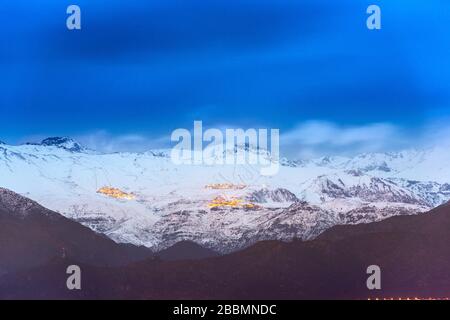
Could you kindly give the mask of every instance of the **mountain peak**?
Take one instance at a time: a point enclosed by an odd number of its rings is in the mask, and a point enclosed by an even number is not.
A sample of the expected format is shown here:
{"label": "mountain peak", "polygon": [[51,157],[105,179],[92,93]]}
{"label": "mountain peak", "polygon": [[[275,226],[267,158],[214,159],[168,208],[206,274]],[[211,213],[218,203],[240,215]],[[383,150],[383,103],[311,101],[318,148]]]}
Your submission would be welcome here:
{"label": "mountain peak", "polygon": [[157,254],[161,259],[166,261],[187,260],[198,260],[218,256],[219,254],[213,250],[204,247],[192,241],[184,240],[174,244],[174,245],[168,248],[161,251]]}
{"label": "mountain peak", "polygon": [[67,137],[51,137],[44,139],[41,143],[41,145],[46,146],[53,146],[66,149],[67,150],[74,152],[79,152],[83,150],[84,149],[79,143],[72,139]]}

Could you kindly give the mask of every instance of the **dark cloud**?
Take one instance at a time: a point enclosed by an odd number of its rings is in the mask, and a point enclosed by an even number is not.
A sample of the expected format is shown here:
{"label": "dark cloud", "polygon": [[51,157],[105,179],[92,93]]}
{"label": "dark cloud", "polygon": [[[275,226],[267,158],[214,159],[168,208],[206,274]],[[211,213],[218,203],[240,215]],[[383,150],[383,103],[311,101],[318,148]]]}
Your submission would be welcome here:
{"label": "dark cloud", "polygon": [[125,6],[117,6],[115,2],[99,6],[94,2],[82,3],[84,31],[68,35],[67,31],[60,28],[49,29],[48,49],[54,50],[50,54],[79,59],[103,59],[108,60],[118,58],[147,59],[167,54],[186,55],[204,50],[209,51],[215,50],[222,51],[253,49],[264,47],[285,41],[290,38],[306,36],[326,27],[330,17],[331,8],[323,7],[312,1],[305,2],[301,5],[295,2],[286,1],[274,2],[245,0],[237,2],[229,1],[173,1],[169,0],[162,3],[152,4],[135,3]]}
{"label": "dark cloud", "polygon": [[68,135],[79,134],[90,130],[105,129],[112,133],[151,132],[161,137],[174,127],[191,125],[194,119],[203,119],[211,125],[224,123],[242,126],[275,126],[286,130],[309,119],[320,119],[343,123],[400,122],[406,126],[413,126],[433,109],[450,109],[450,65],[446,62],[450,52],[450,43],[447,25],[450,18],[448,4],[441,2],[380,1],[383,11],[383,29],[378,32],[369,32],[365,26],[367,0],[330,1],[326,0],[261,0],[219,1],[215,0],[163,1],[79,0],[75,2],[82,8],[82,31],[68,31],[65,26],[67,2],[44,0],[37,2],[17,0],[2,4],[4,15],[0,32],[0,111],[11,120],[1,128],[11,136],[29,135],[50,132]]}

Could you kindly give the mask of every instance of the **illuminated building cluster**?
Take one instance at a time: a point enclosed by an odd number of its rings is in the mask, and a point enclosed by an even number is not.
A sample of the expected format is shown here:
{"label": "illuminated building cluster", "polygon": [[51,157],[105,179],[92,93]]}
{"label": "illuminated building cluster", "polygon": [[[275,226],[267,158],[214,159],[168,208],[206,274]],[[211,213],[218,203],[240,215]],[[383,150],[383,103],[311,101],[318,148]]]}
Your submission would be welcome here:
{"label": "illuminated building cluster", "polygon": [[108,196],[113,198],[120,199],[133,200],[135,199],[135,195],[121,191],[120,189],[111,187],[101,187],[97,192]]}
{"label": "illuminated building cluster", "polygon": [[236,208],[253,209],[257,209],[260,207],[256,205],[251,203],[245,202],[242,199],[235,197],[217,196],[219,197],[214,198],[208,205],[209,208]]}

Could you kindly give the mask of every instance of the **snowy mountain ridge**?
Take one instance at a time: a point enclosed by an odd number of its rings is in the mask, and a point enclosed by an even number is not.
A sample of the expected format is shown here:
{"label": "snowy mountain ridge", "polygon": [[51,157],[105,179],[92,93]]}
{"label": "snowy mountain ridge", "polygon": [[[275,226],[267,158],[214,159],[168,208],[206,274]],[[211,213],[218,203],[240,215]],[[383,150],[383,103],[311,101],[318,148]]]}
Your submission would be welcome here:
{"label": "snowy mountain ridge", "polygon": [[[139,153],[120,153],[104,154],[83,148],[80,144],[69,138],[49,138],[38,144],[12,145],[0,144],[0,186],[12,190],[110,237],[119,242],[128,242],[160,250],[182,240],[190,240],[221,252],[229,252],[246,246],[259,240],[270,239],[313,238],[333,225],[376,221],[396,214],[412,214],[423,212],[450,200],[450,168],[446,166],[450,161],[450,153],[441,147],[418,151],[411,150],[395,153],[359,155],[353,158],[331,157],[301,161],[280,160],[282,166],[276,176],[260,176],[258,165],[175,165],[170,158],[170,150],[156,150]],[[104,187],[109,187],[113,195],[122,193],[132,195],[126,198],[113,198],[97,191]],[[243,147],[233,152],[263,152]]]}

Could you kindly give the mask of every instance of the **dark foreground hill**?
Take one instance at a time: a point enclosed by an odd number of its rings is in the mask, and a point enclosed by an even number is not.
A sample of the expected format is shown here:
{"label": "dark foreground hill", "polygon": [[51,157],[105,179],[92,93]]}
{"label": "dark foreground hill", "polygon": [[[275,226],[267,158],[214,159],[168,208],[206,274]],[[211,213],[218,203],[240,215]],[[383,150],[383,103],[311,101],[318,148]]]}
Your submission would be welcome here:
{"label": "dark foreground hill", "polygon": [[196,243],[189,241],[181,241],[168,248],[158,252],[157,255],[160,259],[165,261],[188,260],[197,260],[202,259],[219,256],[219,254],[213,250],[206,248],[201,246]]}
{"label": "dark foreground hill", "polygon": [[65,258],[96,266],[118,266],[150,257],[153,253],[147,249],[128,245],[118,244],[106,237],[94,232],[90,229],[45,208],[35,202],[8,190],[0,188],[0,275],[12,271],[27,269],[43,265],[56,258]]}
{"label": "dark foreground hill", "polygon": [[[276,241],[261,242],[245,250],[228,255],[198,260],[166,261],[151,259],[118,267],[101,267],[89,261],[77,260],[77,256],[65,257],[59,256],[44,265],[7,274],[0,278],[0,298],[73,298],[96,299],[110,298],[117,299],[337,299],[365,299],[373,297],[450,297],[450,205],[444,205],[426,214],[414,216],[401,216],[388,219],[381,222],[362,225],[334,227],[315,240],[306,242],[296,241],[287,243]],[[68,264],[79,264],[82,270],[82,291],[70,291],[65,288],[66,278],[65,270]],[[366,286],[367,275],[366,270],[369,265],[378,265],[381,269],[381,290],[369,291]],[[8,237],[3,237],[1,241],[8,241]]]}

